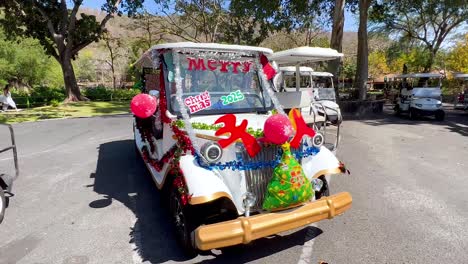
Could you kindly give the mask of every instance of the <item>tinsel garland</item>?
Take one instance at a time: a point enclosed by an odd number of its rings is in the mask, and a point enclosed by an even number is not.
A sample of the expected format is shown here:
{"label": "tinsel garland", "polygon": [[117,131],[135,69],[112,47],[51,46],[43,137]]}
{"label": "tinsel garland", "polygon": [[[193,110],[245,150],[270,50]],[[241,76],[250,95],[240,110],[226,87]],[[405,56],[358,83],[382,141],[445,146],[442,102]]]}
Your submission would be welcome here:
{"label": "tinsel garland", "polygon": [[[212,125],[204,123],[198,122],[194,122],[192,123],[191,124],[193,129],[204,130],[210,130],[215,131],[222,127],[222,125]],[[263,131],[262,129],[254,129],[250,127],[248,127],[246,131],[250,134],[256,138],[260,138],[264,136]],[[173,125],[178,127],[179,128],[185,128],[184,123],[186,123],[182,120],[177,120],[172,122]]]}
{"label": "tinsel garland", "polygon": [[[274,168],[280,163],[282,152],[280,149],[276,154],[274,159],[269,161],[257,161],[247,162],[242,159],[232,161],[224,162],[219,162],[212,164],[207,164],[203,161],[204,159],[197,154],[195,156],[197,163],[202,167],[209,170],[223,170],[227,169],[243,171],[246,170],[253,170],[265,168]],[[311,156],[313,156],[319,153],[320,149],[316,147],[310,147],[306,146],[305,150],[299,151],[293,151],[293,154],[297,160]]]}
{"label": "tinsel garland", "polygon": [[264,55],[260,54],[255,61],[255,63],[261,79],[261,81],[264,85],[264,89],[268,94],[273,103],[274,106],[278,113],[281,114],[286,115],[281,104],[280,103],[271,87],[269,82],[264,72],[263,73],[263,68],[260,62],[260,56]]}

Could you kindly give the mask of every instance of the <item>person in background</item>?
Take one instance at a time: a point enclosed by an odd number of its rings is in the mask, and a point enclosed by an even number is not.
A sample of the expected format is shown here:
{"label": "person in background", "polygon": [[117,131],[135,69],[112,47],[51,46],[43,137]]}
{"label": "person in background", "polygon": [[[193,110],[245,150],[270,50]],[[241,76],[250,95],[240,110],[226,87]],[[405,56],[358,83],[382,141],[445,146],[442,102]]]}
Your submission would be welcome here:
{"label": "person in background", "polygon": [[8,109],[8,105],[9,106],[17,110],[18,111],[17,107],[11,96],[10,88],[9,85],[6,85],[3,91],[3,96],[1,97],[1,101],[3,105],[2,110],[5,111]]}

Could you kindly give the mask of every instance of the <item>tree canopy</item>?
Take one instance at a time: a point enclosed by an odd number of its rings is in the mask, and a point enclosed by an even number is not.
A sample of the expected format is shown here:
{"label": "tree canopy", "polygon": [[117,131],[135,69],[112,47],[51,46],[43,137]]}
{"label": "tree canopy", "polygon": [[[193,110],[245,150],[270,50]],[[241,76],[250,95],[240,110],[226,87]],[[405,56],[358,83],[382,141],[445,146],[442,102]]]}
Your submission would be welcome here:
{"label": "tree canopy", "polygon": [[374,26],[374,29],[390,33],[402,38],[411,39],[414,43],[423,45],[429,53],[424,70],[429,71],[433,65],[435,57],[447,36],[456,30],[460,26],[468,21],[468,6],[464,0],[403,0],[401,1],[377,1],[371,8],[370,15],[370,19]]}
{"label": "tree canopy", "polygon": [[30,37],[38,40],[43,47],[47,55],[54,57],[60,64],[62,68],[66,90],[68,100],[73,101],[83,99],[78,88],[73,66],[70,60],[75,59],[79,51],[93,42],[98,41],[100,37],[105,30],[106,23],[115,15],[121,14],[125,12],[130,15],[134,14],[142,4],[143,0],[121,1],[123,0],[107,0],[102,7],[102,10],[106,12],[105,17],[99,21],[96,16],[79,13],[83,0],[75,0],[71,1],[63,0],[28,0],[24,1],[16,0],[1,0],[0,6],[4,11],[4,17],[0,19],[0,23],[3,27],[7,36],[13,39],[20,36],[25,37]]}

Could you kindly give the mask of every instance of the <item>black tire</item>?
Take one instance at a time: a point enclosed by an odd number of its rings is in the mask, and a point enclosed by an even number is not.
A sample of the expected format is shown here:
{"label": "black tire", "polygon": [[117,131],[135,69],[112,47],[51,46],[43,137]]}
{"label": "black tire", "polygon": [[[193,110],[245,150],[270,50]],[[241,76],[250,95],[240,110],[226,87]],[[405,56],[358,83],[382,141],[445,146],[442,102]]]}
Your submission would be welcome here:
{"label": "black tire", "polygon": [[443,121],[445,117],[445,112],[441,111],[437,111],[435,114],[435,119],[438,121]]}
{"label": "black tire", "polygon": [[398,104],[396,106],[395,104],[394,111],[394,112],[396,116],[400,116],[401,115],[401,111]]}
{"label": "black tire", "polygon": [[329,186],[327,181],[324,175],[322,175],[317,178],[321,180],[322,180],[323,184],[322,188],[318,191],[315,192],[315,196],[316,200],[317,200],[324,196],[328,196],[330,195]]}
{"label": "black tire", "polygon": [[182,205],[180,194],[176,187],[171,183],[171,188],[169,202],[169,207],[171,218],[173,224],[177,242],[178,242],[187,257],[193,257],[197,255],[198,251],[195,247],[191,236],[192,232],[196,229],[197,225],[195,224],[196,220],[192,217],[190,217],[190,205]]}
{"label": "black tire", "polygon": [[7,204],[7,198],[5,196],[4,191],[0,186],[0,224],[3,221]]}

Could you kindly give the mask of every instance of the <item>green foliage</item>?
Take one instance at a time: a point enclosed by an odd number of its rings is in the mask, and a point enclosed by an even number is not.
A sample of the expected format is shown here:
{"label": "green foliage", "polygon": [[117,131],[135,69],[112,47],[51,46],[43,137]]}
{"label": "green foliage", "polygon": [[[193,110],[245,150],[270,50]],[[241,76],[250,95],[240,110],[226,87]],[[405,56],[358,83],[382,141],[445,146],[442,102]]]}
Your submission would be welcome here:
{"label": "green foliage", "polygon": [[88,98],[93,101],[104,101],[119,100],[117,101],[124,100],[130,100],[136,95],[140,93],[140,90],[136,89],[109,89],[102,86],[99,86],[95,88],[88,88],[84,90],[83,89],[83,94]]}
{"label": "green foliage", "polygon": [[54,99],[50,101],[50,105],[54,107],[58,107],[60,104],[60,102],[58,100]]}
{"label": "green foliage", "polygon": [[49,105],[53,100],[58,101],[63,101],[65,98],[65,94],[63,89],[55,88],[51,88],[44,86],[40,86],[33,88],[30,94],[31,101],[29,102],[35,105]]}
{"label": "green foliage", "polygon": [[447,66],[452,70],[458,72],[464,73],[468,73],[468,34],[465,34],[464,39],[458,42],[454,48],[449,52],[447,60]]}
{"label": "green foliage", "polygon": [[436,55],[445,39],[459,27],[468,21],[468,9],[465,1],[457,0],[404,0],[400,1],[378,1],[371,7],[369,18],[375,30],[392,34],[416,46],[423,47],[427,53],[424,53],[424,71],[428,71],[432,68]]}
{"label": "green foliage", "polygon": [[92,51],[88,50],[84,50],[80,55],[74,64],[75,73],[78,81],[81,82],[86,82],[86,81],[90,82],[94,80],[96,80],[96,71],[95,60],[93,59],[94,55]]}
{"label": "green foliage", "polygon": [[93,101],[106,101],[111,99],[112,92],[111,90],[101,86],[99,86],[95,88],[88,88],[84,90],[83,91],[84,96]]}
{"label": "green foliage", "polygon": [[369,72],[369,76],[375,78],[376,78],[384,74],[390,73],[387,64],[387,60],[385,52],[381,51],[373,51],[375,52],[370,53],[368,57]]}

